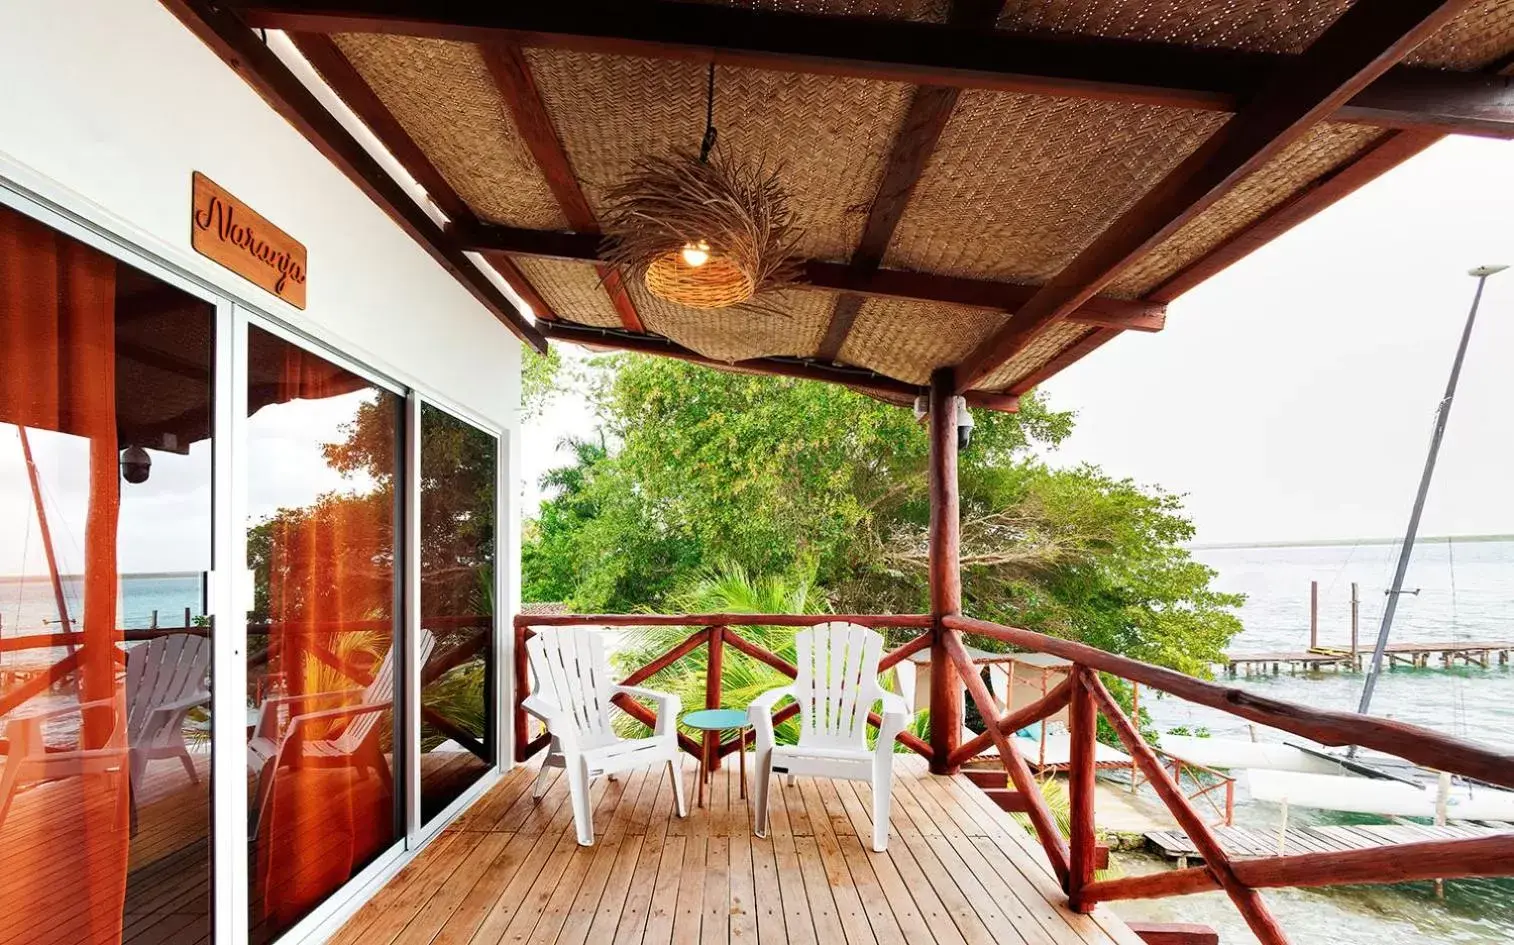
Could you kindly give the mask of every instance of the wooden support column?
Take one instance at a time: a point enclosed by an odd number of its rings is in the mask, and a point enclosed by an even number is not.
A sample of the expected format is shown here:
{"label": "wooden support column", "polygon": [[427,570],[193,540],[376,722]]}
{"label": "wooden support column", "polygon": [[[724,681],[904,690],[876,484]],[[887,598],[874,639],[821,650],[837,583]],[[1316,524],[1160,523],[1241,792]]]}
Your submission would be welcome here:
{"label": "wooden support column", "polygon": [[954,368],[943,367],[932,373],[929,391],[929,491],[930,501],[928,573],[931,613],[935,620],[931,650],[930,710],[932,758],[930,764],[933,773],[950,774],[958,770],[952,759],[958,745],[964,712],[963,685],[946,646],[945,635],[958,633],[941,625],[942,616],[961,614],[960,536],[955,376]]}
{"label": "wooden support column", "polygon": [[1083,890],[1093,879],[1096,858],[1095,803],[1097,709],[1088,679],[1092,672],[1082,667],[1074,667],[1071,677],[1069,783],[1070,817],[1069,867],[1067,882],[1070,909],[1083,913],[1091,912],[1095,904],[1084,897]]}
{"label": "wooden support column", "polygon": [[[723,698],[723,657],[725,629],[722,625],[710,628],[708,652],[705,709],[720,709]],[[708,760],[707,766],[710,771],[720,770],[720,754],[716,749],[719,744],[720,732],[705,732],[704,737]]]}

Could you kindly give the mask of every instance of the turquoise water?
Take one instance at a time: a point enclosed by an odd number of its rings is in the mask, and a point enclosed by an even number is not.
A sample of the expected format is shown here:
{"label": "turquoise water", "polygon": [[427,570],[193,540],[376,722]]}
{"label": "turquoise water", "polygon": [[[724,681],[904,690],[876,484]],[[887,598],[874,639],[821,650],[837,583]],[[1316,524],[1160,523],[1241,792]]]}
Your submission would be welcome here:
{"label": "turquoise water", "polygon": [[[142,629],[152,626],[154,610],[158,613],[159,626],[183,626],[185,609],[189,608],[191,619],[205,615],[202,573],[196,572],[175,574],[124,575],[121,579],[121,609],[119,627],[130,629]],[[0,633],[9,636],[56,631],[58,614],[52,581],[45,576],[0,577]],[[62,581],[65,600],[72,619],[77,621],[83,613],[83,583],[79,576],[65,576]]]}
{"label": "turquoise water", "polygon": [[[1320,644],[1345,647],[1349,640],[1350,583],[1360,584],[1360,643],[1369,648],[1375,639],[1398,548],[1387,544],[1319,547],[1196,550],[1197,557],[1218,571],[1217,586],[1249,596],[1241,614],[1246,630],[1230,645],[1233,652],[1307,649],[1310,580],[1320,581]],[[1435,900],[1431,884],[1327,890],[1268,890],[1264,894],[1296,945],[1405,945],[1428,942],[1504,945],[1514,942],[1514,881],[1450,881],[1444,902]],[[1514,542],[1421,543],[1412,560],[1405,587],[1421,593],[1401,598],[1391,638],[1396,641],[1514,641]],[[1514,669],[1495,665],[1488,669],[1473,667],[1386,670],[1377,685],[1372,712],[1514,751]],[[1361,693],[1362,674],[1332,671],[1305,674],[1240,676],[1223,681],[1265,695],[1318,707],[1354,711]],[[1217,927],[1226,945],[1254,941],[1228,899],[1217,893],[1155,903],[1117,904],[1116,912],[1132,918],[1199,922]],[[1247,722],[1170,698],[1142,698],[1157,727],[1205,727],[1216,736],[1250,738]],[[1240,790],[1237,823],[1276,827],[1282,814],[1276,805],[1248,801]],[[1292,823],[1373,822],[1369,818],[1295,809],[1288,814]],[[1123,858],[1126,872],[1146,872],[1155,866],[1143,858]],[[1282,739],[1283,735],[1263,729],[1256,734],[1263,739]]]}

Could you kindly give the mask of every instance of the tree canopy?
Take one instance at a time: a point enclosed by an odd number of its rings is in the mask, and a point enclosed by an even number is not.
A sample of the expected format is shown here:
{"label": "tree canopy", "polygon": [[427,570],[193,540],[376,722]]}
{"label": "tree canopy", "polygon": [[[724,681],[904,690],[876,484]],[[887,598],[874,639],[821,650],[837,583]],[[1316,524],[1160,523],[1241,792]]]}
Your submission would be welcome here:
{"label": "tree canopy", "polygon": [[[573,443],[573,461],[545,476],[549,497],[527,529],[523,558],[525,599],[567,602],[577,610],[630,612],[672,608],[719,567],[809,587],[836,612],[920,612],[926,609],[927,447],[925,430],[909,412],[835,385],[711,370],[673,360],[620,355],[596,360],[592,399],[601,419],[598,439]],[[1241,599],[1211,590],[1212,570],[1193,560],[1182,544],[1194,533],[1176,495],[1105,474],[1095,466],[1055,469],[1039,457],[1071,433],[1074,418],[1029,395],[1017,415],[978,411],[972,441],[960,456],[965,612],[1078,640],[1191,672],[1200,672],[1241,627],[1232,612]]]}

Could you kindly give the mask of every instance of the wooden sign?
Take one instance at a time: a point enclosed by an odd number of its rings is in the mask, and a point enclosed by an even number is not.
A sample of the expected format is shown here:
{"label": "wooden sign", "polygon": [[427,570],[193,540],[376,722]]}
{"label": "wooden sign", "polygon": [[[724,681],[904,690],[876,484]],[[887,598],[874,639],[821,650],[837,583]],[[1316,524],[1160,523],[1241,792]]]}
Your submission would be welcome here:
{"label": "wooden sign", "polygon": [[196,251],[300,309],[306,308],[306,248],[201,173],[194,171],[191,239]]}

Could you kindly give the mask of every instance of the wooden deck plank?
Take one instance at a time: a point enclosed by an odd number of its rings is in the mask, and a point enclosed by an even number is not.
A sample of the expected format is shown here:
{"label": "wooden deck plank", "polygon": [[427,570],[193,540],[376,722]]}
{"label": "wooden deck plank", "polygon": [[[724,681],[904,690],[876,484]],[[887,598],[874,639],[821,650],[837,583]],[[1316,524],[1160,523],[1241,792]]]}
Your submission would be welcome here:
{"label": "wooden deck plank", "polygon": [[[1139,940],[1102,906],[1088,917],[1071,913],[1033,838],[965,779],[930,776],[922,760],[901,755],[897,765],[888,851],[871,851],[871,796],[868,784],[802,778],[792,787],[779,778],[772,783],[769,837],[755,838],[750,801],[741,798],[735,763],[713,775],[706,806],[678,819],[665,767],[630,773],[613,782],[598,778],[590,787],[596,819],[596,845],[577,846],[564,780],[554,771],[540,803],[530,798],[536,763],[511,771],[349,921],[332,942],[350,945],[778,945],[1132,945]],[[191,934],[193,924],[153,913],[146,898],[138,929],[144,936]],[[1369,840],[1366,832],[1353,837],[1313,836],[1322,848]],[[680,772],[693,801],[694,765]]]}

